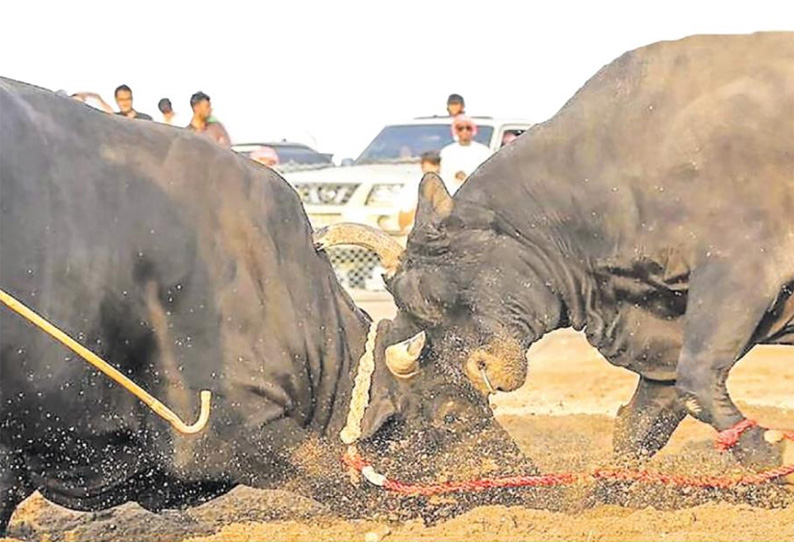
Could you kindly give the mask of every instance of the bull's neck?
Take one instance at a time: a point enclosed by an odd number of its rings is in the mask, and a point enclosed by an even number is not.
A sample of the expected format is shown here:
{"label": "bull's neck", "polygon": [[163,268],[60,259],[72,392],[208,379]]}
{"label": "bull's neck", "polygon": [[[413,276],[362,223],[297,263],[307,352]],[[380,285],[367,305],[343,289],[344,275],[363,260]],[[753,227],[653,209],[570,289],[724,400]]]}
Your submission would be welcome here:
{"label": "bull's neck", "polygon": [[[537,179],[523,169],[517,173],[508,162],[497,155],[477,172],[480,178],[468,181],[456,196],[455,201],[481,210],[480,216],[488,215],[492,229],[514,241],[517,249],[528,255],[524,259],[527,273],[536,276],[548,286],[561,305],[560,321],[551,322],[545,332],[569,326],[581,331],[593,317],[593,310],[599,303],[596,285],[593,281],[593,254],[608,253],[612,248],[603,231],[592,228],[592,213],[588,209],[587,192],[560,195],[561,187],[541,176]],[[529,177],[522,182],[517,182],[516,175]]]}
{"label": "bull's neck", "polygon": [[[513,239],[521,251],[525,253],[526,273],[534,277],[542,284],[538,285],[547,288],[554,301],[552,305],[560,311],[544,323],[542,334],[564,327],[572,327],[580,331],[585,325],[587,318],[587,307],[590,301],[591,293],[586,266],[580,259],[570,252],[567,243],[561,242],[564,238],[536,233],[525,234],[515,231]],[[535,339],[539,338],[537,332]]]}

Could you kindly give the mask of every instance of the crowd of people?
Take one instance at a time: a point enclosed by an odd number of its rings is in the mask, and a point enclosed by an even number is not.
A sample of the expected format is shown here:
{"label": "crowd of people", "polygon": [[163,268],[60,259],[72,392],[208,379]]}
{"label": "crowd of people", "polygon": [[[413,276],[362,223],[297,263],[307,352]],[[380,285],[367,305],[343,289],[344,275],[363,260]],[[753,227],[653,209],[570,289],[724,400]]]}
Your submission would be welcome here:
{"label": "crowd of people", "polygon": [[[421,155],[421,169],[423,174],[434,172],[440,176],[450,194],[455,194],[472,172],[492,154],[491,149],[475,140],[477,125],[466,115],[464,98],[459,94],[450,94],[447,100],[447,114],[453,119],[451,126],[453,142],[438,151],[428,151]],[[175,112],[171,100],[165,96],[157,104],[162,123],[177,126],[203,134],[224,147],[231,147],[231,139],[224,125],[213,116],[210,96],[200,90],[190,97],[192,116],[185,125]],[[113,109],[97,92],[78,92],[71,95],[73,99],[92,104],[108,113],[144,121],[153,121],[153,117],[134,108],[132,88],[123,83],[115,89],[114,94],[117,110]],[[401,229],[406,230],[412,226],[416,207],[418,190],[416,184],[408,183],[399,195],[399,224]],[[251,157],[268,164],[267,157]]]}
{"label": "crowd of people", "polygon": [[[170,98],[162,98],[158,103],[158,108],[162,116],[162,123],[182,127],[205,135],[220,145],[227,147],[231,147],[231,139],[224,125],[213,116],[210,96],[199,90],[191,96],[190,101],[192,116],[188,124],[182,125],[173,108]],[[130,119],[153,121],[153,117],[145,113],[137,111],[133,105],[133,91],[126,83],[117,87],[114,92],[114,97],[118,110],[114,110],[97,92],[79,92],[71,94],[72,98],[82,102],[91,104],[108,113],[126,117]],[[66,94],[62,90],[59,94]]]}

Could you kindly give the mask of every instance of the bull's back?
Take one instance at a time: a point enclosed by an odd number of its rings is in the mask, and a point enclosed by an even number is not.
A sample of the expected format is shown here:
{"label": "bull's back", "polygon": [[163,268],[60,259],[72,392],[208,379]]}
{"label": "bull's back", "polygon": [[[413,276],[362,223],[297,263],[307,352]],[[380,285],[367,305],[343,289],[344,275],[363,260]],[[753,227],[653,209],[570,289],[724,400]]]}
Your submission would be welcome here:
{"label": "bull's back", "polygon": [[[739,237],[766,241],[794,251],[794,33],[783,32],[733,36],[696,36],[679,41],[659,43],[631,51],[600,70],[552,119],[532,129],[514,144],[502,150],[461,188],[460,197],[475,202],[484,201],[531,237],[531,225],[545,215],[550,223],[565,221],[561,229],[587,233],[597,257],[614,257],[614,251],[629,253],[711,245],[716,251],[736,242]],[[517,191],[526,198],[517,206]]]}

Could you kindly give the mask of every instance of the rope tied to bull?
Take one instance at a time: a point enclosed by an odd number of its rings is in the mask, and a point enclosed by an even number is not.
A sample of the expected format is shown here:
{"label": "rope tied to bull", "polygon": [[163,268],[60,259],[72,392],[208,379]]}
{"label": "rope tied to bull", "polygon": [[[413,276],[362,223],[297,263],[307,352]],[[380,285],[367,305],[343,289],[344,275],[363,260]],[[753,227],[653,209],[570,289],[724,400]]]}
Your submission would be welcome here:
{"label": "rope tied to bull", "polygon": [[[727,451],[736,445],[744,432],[750,428],[758,426],[758,423],[749,419],[743,419],[731,427],[720,432],[716,439],[715,445],[719,451]],[[794,442],[794,431],[784,431],[767,429],[764,434],[764,439],[771,444],[786,439]]]}
{"label": "rope tied to bull", "polygon": [[[636,482],[655,483],[669,486],[708,489],[731,489],[736,487],[762,484],[794,473],[794,465],[788,465],[758,473],[737,477],[715,476],[700,476],[668,474],[645,470],[619,469],[597,469],[587,473],[565,472],[550,473],[543,475],[523,475],[499,477],[488,477],[479,479],[426,484],[413,484],[391,479],[377,472],[372,465],[353,450],[343,456],[343,463],[350,468],[361,473],[369,482],[388,491],[407,496],[430,496],[462,492],[477,492],[500,488],[543,487],[547,488],[565,486],[588,481]],[[794,434],[786,437],[794,441]]]}
{"label": "rope tied to bull", "polygon": [[115,368],[76,341],[64,332],[5,291],[0,288],[0,300],[9,308],[71,350],[80,357],[135,396],[162,418],[168,422],[179,432],[187,435],[196,434],[205,428],[209,420],[211,404],[211,392],[207,390],[200,390],[200,413],[197,421],[191,425],[186,424],[178,415]]}
{"label": "rope tied to bull", "polygon": [[[756,485],[794,474],[794,465],[787,465],[761,472],[737,477],[715,476],[695,476],[659,473],[647,470],[619,469],[597,469],[587,473],[562,472],[539,475],[523,475],[485,478],[427,484],[413,484],[392,479],[376,471],[372,464],[362,457],[355,444],[361,435],[361,421],[369,402],[371,381],[374,370],[374,350],[378,324],[371,322],[365,349],[359,361],[346,425],[340,433],[340,438],[348,447],[341,460],[351,472],[360,474],[372,485],[405,496],[430,496],[461,492],[476,492],[502,488],[541,487],[559,487],[592,480],[656,483],[671,486],[710,489],[729,489],[740,486]],[[755,421],[745,419],[728,429],[719,433],[715,443],[719,450],[726,451],[735,446],[743,432],[758,425]],[[784,431],[767,430],[769,442],[776,442],[784,438],[794,442],[794,431]]]}
{"label": "rope tied to bull", "polygon": [[377,324],[373,321],[370,325],[365,346],[365,351],[359,361],[352,391],[346,424],[340,433],[340,438],[344,444],[353,445],[360,437],[362,432],[361,424],[366,408],[369,404],[372,376],[375,370],[374,357],[374,351],[377,332]]}

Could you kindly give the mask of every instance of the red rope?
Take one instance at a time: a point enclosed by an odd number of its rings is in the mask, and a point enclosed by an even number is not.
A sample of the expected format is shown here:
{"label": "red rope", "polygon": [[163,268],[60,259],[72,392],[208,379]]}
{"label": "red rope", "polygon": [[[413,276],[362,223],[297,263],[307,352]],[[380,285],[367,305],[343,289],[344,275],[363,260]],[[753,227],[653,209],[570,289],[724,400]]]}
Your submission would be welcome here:
{"label": "red rope", "polygon": [[[563,472],[531,476],[514,476],[425,484],[412,484],[386,478],[383,484],[385,489],[399,494],[417,496],[428,496],[459,492],[473,492],[499,488],[538,487],[554,487],[570,485],[580,481],[590,479],[623,482],[641,482],[656,483],[676,487],[688,487],[716,489],[728,489],[740,486],[761,484],[782,477],[794,474],[794,465],[787,465],[758,473],[735,477],[713,476],[698,476],[667,474],[643,470],[617,469],[598,469],[590,473]],[[750,420],[745,420],[733,427],[720,433],[717,438],[717,447],[724,450],[734,446],[745,429],[758,425]],[[356,452],[350,452],[343,457],[344,464],[358,472],[371,465]],[[784,438],[794,441],[794,431],[784,432]]]}
{"label": "red rope", "polygon": [[743,433],[748,429],[758,425],[755,421],[748,419],[744,419],[731,427],[719,433],[716,438],[715,445],[718,450],[722,451],[726,451],[734,447]]}

